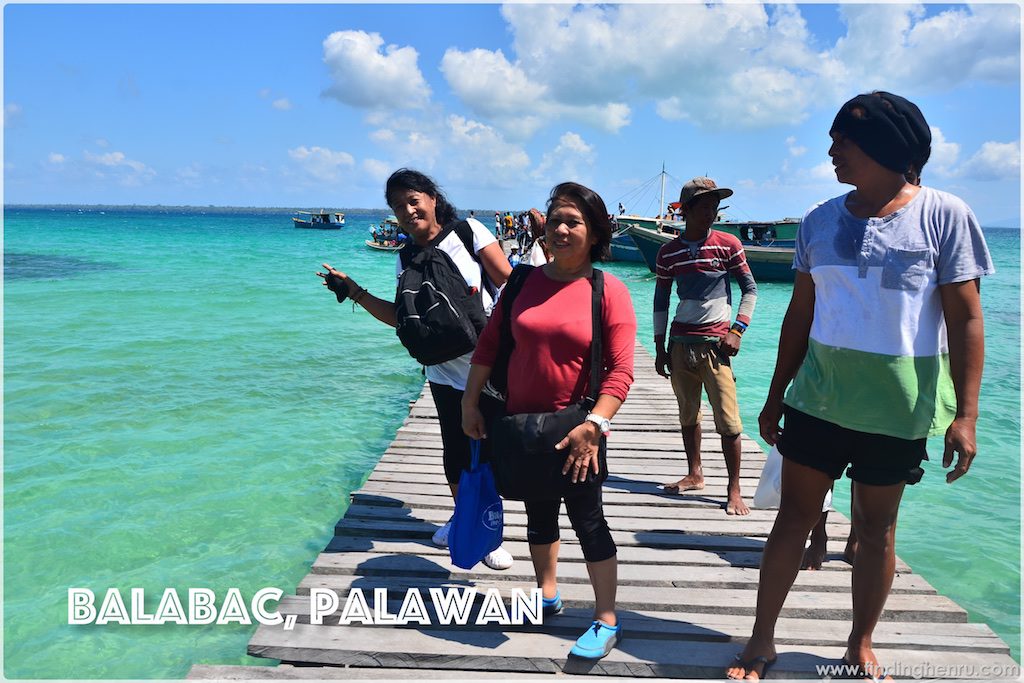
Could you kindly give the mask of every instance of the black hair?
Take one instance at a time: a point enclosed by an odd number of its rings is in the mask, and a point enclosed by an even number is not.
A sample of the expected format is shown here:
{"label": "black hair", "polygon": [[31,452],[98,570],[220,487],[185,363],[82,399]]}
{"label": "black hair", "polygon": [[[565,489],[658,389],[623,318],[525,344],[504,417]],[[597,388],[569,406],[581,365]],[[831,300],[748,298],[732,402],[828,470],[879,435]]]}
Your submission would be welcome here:
{"label": "black hair", "polygon": [[386,201],[390,207],[393,194],[403,190],[410,190],[427,194],[436,200],[435,216],[438,224],[443,227],[457,219],[457,212],[455,207],[450,203],[434,180],[421,172],[406,168],[400,168],[391,175],[386,182],[385,193]]}
{"label": "black hair", "polygon": [[555,186],[551,191],[547,204],[547,213],[549,217],[556,204],[567,202],[571,203],[581,210],[591,234],[596,240],[590,251],[590,263],[610,259],[610,246],[613,229],[606,206],[602,198],[594,191],[582,185],[572,182],[564,182]]}

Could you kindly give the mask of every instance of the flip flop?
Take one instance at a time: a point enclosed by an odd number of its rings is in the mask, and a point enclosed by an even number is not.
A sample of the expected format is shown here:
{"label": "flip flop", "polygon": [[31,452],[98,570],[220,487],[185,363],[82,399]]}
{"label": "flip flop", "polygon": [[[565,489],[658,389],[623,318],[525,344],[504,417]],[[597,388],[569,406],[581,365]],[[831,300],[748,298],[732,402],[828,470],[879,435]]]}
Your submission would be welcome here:
{"label": "flip flop", "polygon": [[752,673],[758,673],[753,669],[760,664],[762,668],[758,676],[758,680],[763,680],[767,677],[768,669],[777,662],[777,657],[770,659],[764,656],[757,656],[746,660],[742,659],[741,654],[736,654],[734,657],[735,666],[744,669],[744,678],[740,679],[730,679],[733,680],[746,680],[746,676]]}
{"label": "flip flop", "polygon": [[658,487],[665,492],[670,493],[681,493],[687,491],[697,491],[702,490],[706,487],[704,484],[698,485],[691,485],[682,490],[677,484],[659,484]]}

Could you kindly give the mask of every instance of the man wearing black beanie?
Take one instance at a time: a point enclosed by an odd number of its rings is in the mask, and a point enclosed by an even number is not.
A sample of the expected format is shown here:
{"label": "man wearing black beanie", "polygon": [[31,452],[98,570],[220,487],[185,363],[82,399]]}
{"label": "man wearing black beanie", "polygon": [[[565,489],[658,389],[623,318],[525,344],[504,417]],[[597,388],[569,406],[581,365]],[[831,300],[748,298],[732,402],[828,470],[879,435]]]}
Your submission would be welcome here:
{"label": "man wearing black beanie", "polygon": [[931,136],[930,129],[920,110],[916,105],[902,97],[883,91],[877,91],[867,95],[860,95],[845,103],[836,116],[830,132],[840,134],[850,139],[872,158],[884,167],[902,174],[907,172],[915,162],[920,170],[930,157]]}
{"label": "man wearing black beanie", "polygon": [[824,496],[844,471],[857,485],[852,487],[852,519],[858,542],[852,582],[853,623],[842,660],[848,678],[884,678],[886,673],[873,652],[872,637],[892,585],[895,565],[895,526],[903,489],[921,479],[928,435],[945,434],[944,466],[949,484],[966,474],[977,452],[975,428],[984,355],[980,277],[995,272],[978,222],[970,208],[956,196],[909,182],[906,173],[916,180],[930,154],[931,132],[917,105],[886,91],[856,96],[841,107],[829,131],[833,141],[829,151],[838,180],[856,189],[810,208],[801,222],[794,259],[795,285],[781,331],[776,367],[759,421],[761,436],[784,456],[780,510],[764,550],[752,637],[727,672],[729,678],[761,678],[777,658],[774,627],[800,567],[808,534],[819,518]]}

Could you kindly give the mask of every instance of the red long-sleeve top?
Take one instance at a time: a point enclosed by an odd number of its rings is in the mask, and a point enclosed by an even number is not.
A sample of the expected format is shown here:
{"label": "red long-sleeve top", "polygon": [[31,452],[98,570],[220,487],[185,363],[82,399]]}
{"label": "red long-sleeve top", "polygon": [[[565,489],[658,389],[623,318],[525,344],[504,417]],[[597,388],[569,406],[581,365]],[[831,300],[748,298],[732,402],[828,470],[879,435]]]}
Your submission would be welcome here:
{"label": "red long-sleeve top", "polygon": [[[554,411],[565,407],[587,395],[590,369],[591,315],[591,285],[587,278],[566,282],[551,280],[539,267],[530,273],[512,307],[512,333],[515,343],[509,364],[506,410],[511,414]],[[637,324],[628,290],[617,278],[605,272],[602,304],[603,360],[604,367],[599,392],[624,400],[633,381],[633,363]],[[505,314],[502,297],[498,302],[480,338],[471,363],[493,367],[498,351],[501,322]]]}

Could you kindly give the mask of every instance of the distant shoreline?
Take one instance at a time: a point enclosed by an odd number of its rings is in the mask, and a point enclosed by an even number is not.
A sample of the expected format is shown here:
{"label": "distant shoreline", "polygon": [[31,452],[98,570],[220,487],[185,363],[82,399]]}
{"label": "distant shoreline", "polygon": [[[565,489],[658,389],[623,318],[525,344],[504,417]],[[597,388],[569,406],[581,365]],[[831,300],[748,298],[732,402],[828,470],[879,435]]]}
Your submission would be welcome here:
{"label": "distant shoreline", "polygon": [[[89,212],[108,211],[127,213],[145,213],[162,212],[166,213],[215,214],[258,213],[265,214],[292,214],[300,210],[310,210],[309,206],[292,208],[286,207],[264,207],[172,205],[159,205],[47,204],[4,204],[4,210],[36,210],[59,211],[64,210]],[[314,206],[331,211],[339,211],[353,216],[360,215],[377,214],[388,210],[384,208],[343,208],[329,207],[325,206]],[[458,209],[460,215],[474,212],[478,218],[492,215],[497,210],[491,209]],[[983,223],[982,227],[986,229],[1021,230],[1021,225],[992,224],[988,225]]]}
{"label": "distant shoreline", "polygon": [[[179,205],[134,205],[76,204],[4,204],[3,210],[66,211],[76,211],[91,212],[106,211],[128,213],[152,213],[156,212],[169,213],[215,214],[259,213],[264,215],[291,214],[300,211],[323,209],[329,211],[338,211],[351,215],[365,215],[391,212],[387,207],[373,208],[347,208],[328,205],[307,205],[299,207],[215,206]],[[492,209],[457,209],[460,215],[474,212],[478,218],[491,216],[498,210]],[[518,212],[525,209],[514,209]]]}

